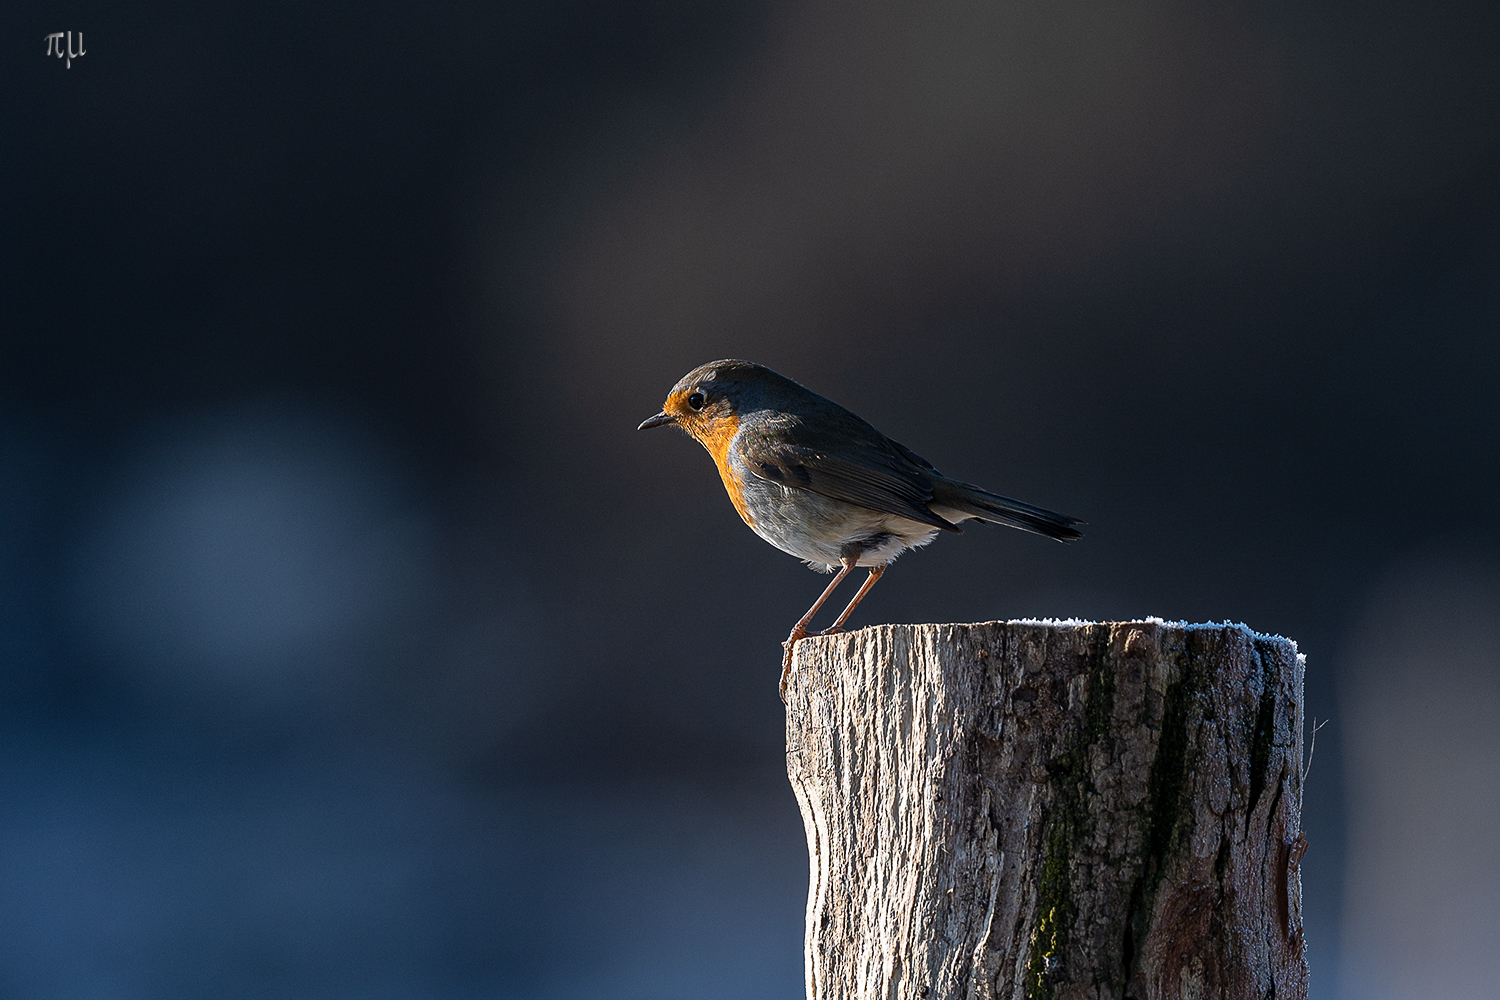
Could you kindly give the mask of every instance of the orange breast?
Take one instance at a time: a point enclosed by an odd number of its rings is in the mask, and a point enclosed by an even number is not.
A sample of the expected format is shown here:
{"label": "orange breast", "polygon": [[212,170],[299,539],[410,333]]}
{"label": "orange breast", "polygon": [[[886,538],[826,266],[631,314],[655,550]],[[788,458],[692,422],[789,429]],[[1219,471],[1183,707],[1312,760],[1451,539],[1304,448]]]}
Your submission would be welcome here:
{"label": "orange breast", "polygon": [[756,522],[745,504],[743,489],[739,478],[730,465],[728,455],[730,443],[739,429],[740,422],[737,416],[731,415],[715,418],[694,434],[714,459],[731,502],[745,523],[753,528]]}

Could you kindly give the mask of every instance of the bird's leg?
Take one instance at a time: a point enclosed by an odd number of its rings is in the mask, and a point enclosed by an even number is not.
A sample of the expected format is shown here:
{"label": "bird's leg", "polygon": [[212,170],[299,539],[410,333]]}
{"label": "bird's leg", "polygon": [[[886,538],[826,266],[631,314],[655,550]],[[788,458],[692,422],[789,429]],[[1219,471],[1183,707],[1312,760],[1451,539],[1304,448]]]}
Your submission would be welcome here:
{"label": "bird's leg", "polygon": [[842,562],[842,567],[808,611],[793,627],[787,639],[783,644],[784,648],[783,668],[780,681],[779,689],[783,702],[789,677],[793,645],[808,634],[807,627],[816,613],[855,566],[855,558],[845,558]]}
{"label": "bird's leg", "polygon": [[855,564],[854,559],[848,559],[843,562],[842,567],[808,611],[794,626],[789,635],[787,643],[793,643],[809,634],[807,627],[816,613],[853,568]]}
{"label": "bird's leg", "polygon": [[886,566],[875,566],[870,569],[868,577],[854,597],[832,626],[820,633],[825,635],[837,632],[848,619],[857,606],[885,571]]}

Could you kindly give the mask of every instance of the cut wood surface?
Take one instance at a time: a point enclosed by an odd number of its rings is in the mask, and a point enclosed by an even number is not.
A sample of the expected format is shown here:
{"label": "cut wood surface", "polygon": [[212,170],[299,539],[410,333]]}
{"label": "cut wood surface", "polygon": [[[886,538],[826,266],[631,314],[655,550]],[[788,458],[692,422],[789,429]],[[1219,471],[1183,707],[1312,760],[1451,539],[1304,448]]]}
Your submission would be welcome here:
{"label": "cut wood surface", "polygon": [[806,939],[807,993],[814,1000],[958,998],[1205,998],[1302,1000],[1307,993],[1298,866],[1306,846],[1300,832],[1303,663],[1293,642],[1229,625],[1183,625],[1150,620],[1115,623],[999,622],[970,625],[879,626],[797,643],[787,700],[787,762],[806,828],[811,870]]}

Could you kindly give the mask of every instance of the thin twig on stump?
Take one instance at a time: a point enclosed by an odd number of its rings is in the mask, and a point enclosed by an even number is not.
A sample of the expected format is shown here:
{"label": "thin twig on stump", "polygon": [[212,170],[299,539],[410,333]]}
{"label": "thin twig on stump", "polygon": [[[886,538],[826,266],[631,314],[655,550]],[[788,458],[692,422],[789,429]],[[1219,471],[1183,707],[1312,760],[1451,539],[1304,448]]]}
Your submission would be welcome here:
{"label": "thin twig on stump", "polygon": [[1300,914],[1302,662],[1294,643],[1229,625],[1191,626],[1150,621],[1103,624],[1001,622],[972,625],[882,626],[797,643],[788,696],[787,760],[807,831],[811,872],[805,941],[809,1000],[1202,998],[1304,1000],[1308,988]]}

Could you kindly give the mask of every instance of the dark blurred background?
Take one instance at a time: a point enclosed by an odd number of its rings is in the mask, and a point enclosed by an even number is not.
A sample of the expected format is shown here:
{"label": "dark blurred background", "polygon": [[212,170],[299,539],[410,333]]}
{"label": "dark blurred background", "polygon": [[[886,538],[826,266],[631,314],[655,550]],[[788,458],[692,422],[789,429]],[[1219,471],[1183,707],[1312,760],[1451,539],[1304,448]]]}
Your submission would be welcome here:
{"label": "dark blurred background", "polygon": [[[1314,998],[1492,997],[1500,961],[1500,544],[1495,495],[1500,452],[1500,7],[1483,3],[619,3],[22,3],[1,12],[0,254],[0,994],[9,997],[793,998],[801,994],[806,848],[783,768],[778,642],[824,582],[741,526],[700,448],[673,433],[635,434],[682,372],[720,356],[759,360],[844,403],[951,474],[1089,520],[1077,546],[981,527],[903,559],[853,622],[964,621],[1029,616],[1236,620],[1296,639],[1307,656],[1307,718],[1326,719],[1307,785],[1305,891]],[[87,47],[70,65],[44,54],[46,34],[72,29]]]}

